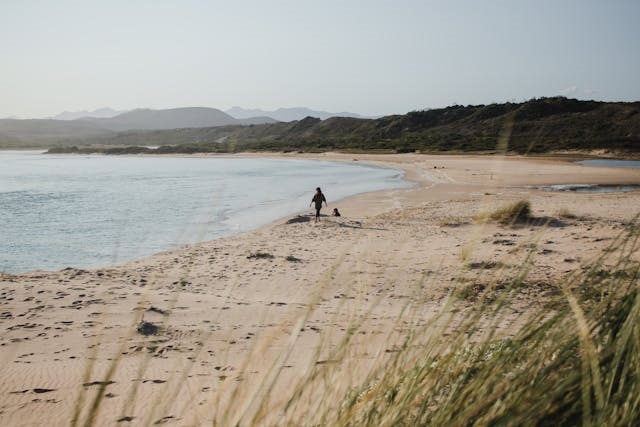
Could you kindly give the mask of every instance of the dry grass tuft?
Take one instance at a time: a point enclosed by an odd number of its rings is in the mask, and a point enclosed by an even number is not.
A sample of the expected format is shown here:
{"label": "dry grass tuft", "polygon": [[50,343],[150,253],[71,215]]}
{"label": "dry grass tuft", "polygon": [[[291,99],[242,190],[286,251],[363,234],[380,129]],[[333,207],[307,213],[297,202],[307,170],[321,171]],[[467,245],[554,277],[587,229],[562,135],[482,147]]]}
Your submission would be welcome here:
{"label": "dry grass tuft", "polygon": [[[209,403],[214,425],[324,425],[341,426],[364,425],[386,426],[399,425],[634,425],[640,417],[640,265],[633,257],[640,248],[640,228],[634,220],[599,258],[561,279],[548,283],[532,283],[527,276],[532,259],[528,257],[518,268],[510,269],[506,259],[461,264],[460,274],[477,273],[477,277],[468,281],[460,278],[433,319],[424,320],[410,309],[411,298],[417,298],[427,284],[428,273],[415,285],[416,295],[411,296],[380,351],[365,358],[358,351],[358,338],[374,308],[345,325],[344,334],[333,336],[327,334],[313,351],[306,373],[283,392],[275,386],[286,375],[294,345],[313,312],[322,302],[320,294],[311,296],[297,320],[282,327],[283,336],[273,337],[252,349],[251,358],[261,358],[261,349],[281,337],[285,343],[279,356],[270,363],[258,389],[251,389],[235,383],[229,401]],[[546,295],[527,312],[525,325],[508,338],[500,332],[500,325],[513,314],[526,292]],[[511,225],[532,219],[529,201],[520,201],[485,215],[487,219]],[[153,407],[141,424],[147,425],[165,420],[157,415],[171,405],[194,365],[182,367],[180,382],[164,392],[164,400],[153,401]],[[117,358],[105,376],[98,394],[83,413],[84,425],[96,424],[105,386],[118,368]],[[345,259],[340,256],[317,288],[331,285]],[[373,360],[364,377],[357,380],[353,373]],[[272,259],[274,255],[257,251],[247,258]],[[80,400],[73,425],[80,425],[80,414],[85,405]],[[472,249],[463,247],[465,261],[471,259]],[[121,420],[133,419],[126,407]],[[527,254],[537,254],[536,246],[531,244]],[[344,290],[355,285],[345,280]],[[289,255],[286,260],[297,263],[297,258]]]}
{"label": "dry grass tuft", "polygon": [[567,209],[565,208],[558,210],[557,214],[557,217],[564,219],[576,219],[579,217],[578,216]]}
{"label": "dry grass tuft", "polygon": [[492,212],[480,214],[476,219],[487,221],[487,220],[496,221],[501,224],[506,225],[513,225],[519,223],[524,223],[532,219],[530,202],[526,200],[521,200],[496,210]]}

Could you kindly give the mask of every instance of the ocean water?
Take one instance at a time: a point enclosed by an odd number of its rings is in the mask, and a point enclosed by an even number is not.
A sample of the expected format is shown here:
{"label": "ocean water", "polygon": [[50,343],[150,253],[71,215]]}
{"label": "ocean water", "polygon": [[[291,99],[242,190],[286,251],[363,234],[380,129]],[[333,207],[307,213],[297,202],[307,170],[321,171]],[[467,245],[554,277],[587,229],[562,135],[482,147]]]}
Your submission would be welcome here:
{"label": "ocean water", "polygon": [[113,264],[145,256],[181,245],[235,234],[252,229],[287,215],[311,211],[309,204],[316,187],[322,187],[330,206],[337,200],[354,194],[383,189],[405,187],[411,185],[402,179],[402,171],[363,164],[290,159],[257,159],[48,155],[37,152],[17,152],[3,151],[0,157],[0,271],[15,273],[39,269],[52,270],[68,267],[88,268]]}

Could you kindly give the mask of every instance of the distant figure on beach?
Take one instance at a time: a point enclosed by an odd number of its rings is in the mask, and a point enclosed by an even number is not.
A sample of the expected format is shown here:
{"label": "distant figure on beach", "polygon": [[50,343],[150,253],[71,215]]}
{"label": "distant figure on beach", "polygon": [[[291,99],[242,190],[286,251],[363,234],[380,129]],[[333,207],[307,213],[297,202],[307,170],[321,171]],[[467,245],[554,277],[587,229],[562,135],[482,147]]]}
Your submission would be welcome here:
{"label": "distant figure on beach", "polygon": [[320,213],[322,206],[323,201],[327,207],[326,199],[319,186],[317,189],[316,187],[316,192],[313,197],[310,205],[311,207],[311,204],[315,204],[316,213],[315,218],[316,223],[319,219]]}
{"label": "distant figure on beach", "polygon": [[341,215],[338,209],[339,208],[334,208],[333,211],[333,216],[338,217],[342,216]]}

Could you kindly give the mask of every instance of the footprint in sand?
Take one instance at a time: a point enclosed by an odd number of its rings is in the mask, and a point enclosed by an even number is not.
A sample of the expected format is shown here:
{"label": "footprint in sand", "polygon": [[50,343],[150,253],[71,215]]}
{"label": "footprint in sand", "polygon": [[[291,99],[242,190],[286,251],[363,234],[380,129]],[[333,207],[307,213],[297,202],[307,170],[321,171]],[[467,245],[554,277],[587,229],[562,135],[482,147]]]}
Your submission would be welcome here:
{"label": "footprint in sand", "polygon": [[115,381],[111,381],[110,380],[106,381],[95,381],[91,382],[83,383],[83,387],[100,386],[107,386],[115,383]]}
{"label": "footprint in sand", "polygon": [[150,383],[148,382],[155,384],[161,384],[166,383],[166,380],[152,379],[154,380],[143,380],[142,383]]}
{"label": "footprint in sand", "polygon": [[56,389],[40,388],[36,388],[32,389],[29,389],[17,391],[10,392],[10,394],[24,394],[30,392],[30,391],[37,394],[42,394],[51,392],[56,391]]}

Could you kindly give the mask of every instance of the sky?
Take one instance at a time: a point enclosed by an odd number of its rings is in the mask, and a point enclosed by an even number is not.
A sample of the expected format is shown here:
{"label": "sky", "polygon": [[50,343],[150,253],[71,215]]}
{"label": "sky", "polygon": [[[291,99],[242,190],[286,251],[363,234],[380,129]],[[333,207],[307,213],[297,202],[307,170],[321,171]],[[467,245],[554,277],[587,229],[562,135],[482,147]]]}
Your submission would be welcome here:
{"label": "sky", "polygon": [[573,98],[612,101],[639,101],[640,93],[640,0],[539,0],[266,0],[260,1],[66,0],[0,0],[0,117],[41,118],[67,111],[92,110],[105,107],[121,110],[137,108],[172,108],[198,106],[225,109],[235,106],[270,110],[282,107],[304,106],[325,111],[381,115],[448,106],[525,100],[537,97],[562,95]]}

